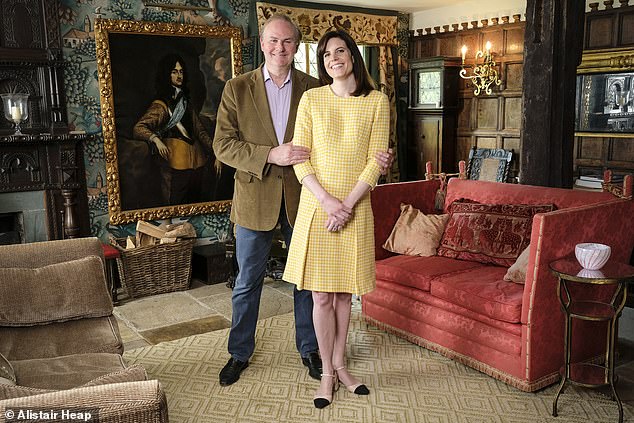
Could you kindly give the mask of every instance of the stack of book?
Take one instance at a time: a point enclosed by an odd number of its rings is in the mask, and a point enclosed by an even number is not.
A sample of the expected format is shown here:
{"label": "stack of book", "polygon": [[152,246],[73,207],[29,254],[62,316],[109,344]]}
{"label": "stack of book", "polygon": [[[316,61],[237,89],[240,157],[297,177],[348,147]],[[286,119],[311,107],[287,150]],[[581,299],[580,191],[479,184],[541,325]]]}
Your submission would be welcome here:
{"label": "stack of book", "polygon": [[576,179],[574,184],[575,188],[598,190],[602,190],[602,184],[604,181],[601,176],[593,175],[583,175]]}

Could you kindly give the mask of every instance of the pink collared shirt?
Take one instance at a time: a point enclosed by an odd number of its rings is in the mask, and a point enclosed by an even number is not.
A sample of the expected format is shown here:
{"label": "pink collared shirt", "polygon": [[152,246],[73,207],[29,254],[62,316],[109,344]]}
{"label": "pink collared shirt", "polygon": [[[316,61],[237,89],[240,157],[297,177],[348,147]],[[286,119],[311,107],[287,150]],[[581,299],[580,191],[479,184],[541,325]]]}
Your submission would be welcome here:
{"label": "pink collared shirt", "polygon": [[292,91],[291,70],[289,72],[282,86],[278,87],[273,81],[265,64],[262,68],[269,107],[272,120],[276,134],[277,140],[279,144],[283,144],[289,115]]}

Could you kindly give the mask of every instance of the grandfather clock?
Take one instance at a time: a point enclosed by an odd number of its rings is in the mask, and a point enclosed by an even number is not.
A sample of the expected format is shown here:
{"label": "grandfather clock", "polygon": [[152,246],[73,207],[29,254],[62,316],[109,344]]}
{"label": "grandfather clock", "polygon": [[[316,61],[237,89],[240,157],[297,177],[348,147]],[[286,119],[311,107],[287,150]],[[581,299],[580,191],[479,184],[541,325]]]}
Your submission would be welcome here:
{"label": "grandfather clock", "polygon": [[457,166],[456,159],[456,139],[458,96],[458,86],[460,63],[460,59],[451,57],[431,57],[410,62],[409,79],[408,140],[408,180],[424,179],[426,161],[432,161],[434,172],[454,172]]}

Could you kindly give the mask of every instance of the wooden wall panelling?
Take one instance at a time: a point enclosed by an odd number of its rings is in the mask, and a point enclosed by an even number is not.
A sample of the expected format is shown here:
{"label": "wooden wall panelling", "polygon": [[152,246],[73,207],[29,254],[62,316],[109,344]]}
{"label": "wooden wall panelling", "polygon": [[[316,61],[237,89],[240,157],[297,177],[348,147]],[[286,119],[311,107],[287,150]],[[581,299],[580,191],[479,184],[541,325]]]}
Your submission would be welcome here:
{"label": "wooden wall panelling", "polygon": [[607,145],[607,138],[601,137],[577,137],[576,156],[580,161],[585,161],[585,165],[590,165],[601,166],[602,157],[608,152],[604,152],[604,144]]}
{"label": "wooden wall panelling", "polygon": [[[496,27],[489,29],[483,29],[481,33],[481,42],[480,49],[484,50],[486,42],[489,41],[491,44],[491,50],[493,54],[493,59],[497,62],[499,58],[504,56],[505,45],[505,35],[506,31],[501,27]],[[472,55],[474,52],[472,49]]]}
{"label": "wooden wall panelling", "polygon": [[451,34],[450,36],[446,36],[439,39],[439,48],[438,55],[441,56],[451,57],[455,57],[460,55],[460,50],[461,46],[458,46],[456,37]]}
{"label": "wooden wall panelling", "polygon": [[634,6],[620,6],[622,7],[593,11],[586,14],[585,23],[584,50],[612,48],[621,47],[634,46]]}
{"label": "wooden wall panelling", "polygon": [[613,20],[611,16],[603,16],[591,17],[586,19],[586,26],[590,30],[586,33],[585,42],[585,48],[593,49],[600,48],[609,48],[614,44],[613,35],[614,37],[613,24]]}
{"label": "wooden wall panelling", "polygon": [[631,173],[634,168],[634,138],[591,136],[580,136],[575,138],[575,172],[578,174],[584,174],[593,173],[601,175],[605,169],[612,169],[616,174],[623,173]]}
{"label": "wooden wall panelling", "polygon": [[457,139],[456,160],[458,161],[463,160],[468,161],[469,153],[471,149],[475,146],[475,141],[474,137],[470,136],[458,136]]}
{"label": "wooden wall panelling", "polygon": [[523,49],[524,37],[524,30],[522,26],[517,28],[512,28],[505,30],[505,37],[504,50],[503,54],[506,56],[512,54],[522,54]]}
{"label": "wooden wall panelling", "polygon": [[523,63],[520,59],[520,61],[511,61],[505,62],[503,67],[504,71],[503,87],[507,94],[510,91],[516,91],[521,95],[522,91],[523,73]]}
{"label": "wooden wall panelling", "polygon": [[619,33],[619,39],[618,41],[620,45],[634,45],[634,11],[630,11],[621,15],[621,29]]}
{"label": "wooden wall panelling", "polygon": [[634,169],[634,137],[630,138],[610,138],[608,149],[608,161],[607,166],[611,168],[617,168]]}
{"label": "wooden wall panelling", "polygon": [[498,141],[497,137],[492,137],[478,136],[476,140],[476,147],[479,148],[495,149],[498,148]]}
{"label": "wooden wall panelling", "polygon": [[[502,141],[502,148],[506,149],[507,150],[513,150],[514,154],[518,152],[520,148],[520,140],[519,138],[511,137],[504,137]],[[517,164],[517,162],[514,163]]]}
{"label": "wooden wall panelling", "polygon": [[[22,124],[23,132],[28,133],[57,132],[64,133],[68,130],[65,101],[63,101],[64,85],[62,70],[64,63],[62,59],[59,17],[59,0],[3,0],[0,16],[0,91],[11,89],[29,94],[29,119]],[[13,133],[12,125],[4,119],[0,119],[0,135]]]}
{"label": "wooden wall panelling", "polygon": [[[480,33],[473,31],[469,33],[463,34],[457,36],[459,48],[463,45],[467,45],[467,55],[466,62],[470,64],[472,61],[473,56],[478,49],[480,49],[480,37],[481,39]],[[460,52],[457,53],[460,54]]]}
{"label": "wooden wall panelling", "polygon": [[521,123],[521,114],[522,100],[521,95],[517,97],[505,97],[503,104],[501,120],[504,124],[503,129],[506,131],[510,130],[514,130],[519,131]]}
{"label": "wooden wall panelling", "polygon": [[[485,148],[512,148],[515,153],[511,169],[511,178],[517,175],[520,147],[521,106],[523,67],[524,21],[476,28],[422,35],[422,31],[412,31],[410,39],[410,60],[439,55],[452,56],[460,56],[460,47],[465,44],[468,50],[466,61],[467,66],[473,64],[475,52],[484,49],[485,41],[491,41],[494,59],[497,63],[502,85],[495,90],[492,96],[481,95],[476,98],[473,94],[473,88],[467,80],[460,78],[457,121],[457,135],[455,148],[456,160],[467,160],[470,149],[474,146]],[[417,143],[410,138],[409,143]],[[416,151],[415,147],[409,150]]]}
{"label": "wooden wall panelling", "polygon": [[[634,6],[623,6],[610,9],[592,11],[586,14],[585,22],[584,49],[582,64],[578,68],[578,74],[592,74],[630,72],[634,70],[632,59],[634,55]],[[634,135],[616,132],[594,133],[581,133],[575,135],[573,170],[575,175],[581,175],[591,173],[602,174],[604,170],[610,169],[616,173],[634,173]]]}
{"label": "wooden wall panelling", "polygon": [[574,163],[573,170],[577,175],[584,174],[595,174],[602,175],[606,161],[604,159],[607,155],[609,140],[610,139],[598,136],[596,137],[575,137],[574,152]]}
{"label": "wooden wall panelling", "polygon": [[472,123],[472,116],[471,111],[473,100],[472,98],[460,98],[458,104],[459,104],[458,123],[458,129],[465,129],[471,131],[474,126]]}
{"label": "wooden wall panelling", "polygon": [[478,98],[474,100],[476,102],[477,112],[476,130],[495,130],[499,129],[498,102],[498,98]]}

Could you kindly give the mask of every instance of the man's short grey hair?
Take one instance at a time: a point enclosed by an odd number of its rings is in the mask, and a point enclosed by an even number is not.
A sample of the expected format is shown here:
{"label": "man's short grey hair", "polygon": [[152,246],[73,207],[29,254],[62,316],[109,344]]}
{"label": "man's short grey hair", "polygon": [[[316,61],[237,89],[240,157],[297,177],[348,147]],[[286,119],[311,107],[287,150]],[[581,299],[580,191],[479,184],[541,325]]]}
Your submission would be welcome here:
{"label": "man's short grey hair", "polygon": [[269,17],[262,26],[260,33],[260,38],[262,38],[266,28],[270,22],[278,20],[284,21],[291,25],[294,30],[295,36],[295,41],[299,44],[301,40],[301,33],[298,27],[287,15],[276,13]]}

